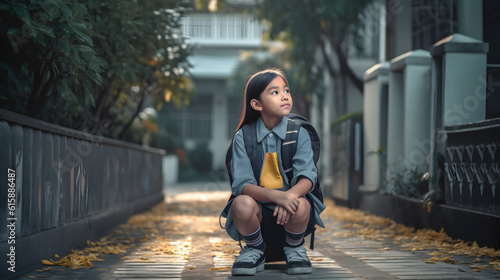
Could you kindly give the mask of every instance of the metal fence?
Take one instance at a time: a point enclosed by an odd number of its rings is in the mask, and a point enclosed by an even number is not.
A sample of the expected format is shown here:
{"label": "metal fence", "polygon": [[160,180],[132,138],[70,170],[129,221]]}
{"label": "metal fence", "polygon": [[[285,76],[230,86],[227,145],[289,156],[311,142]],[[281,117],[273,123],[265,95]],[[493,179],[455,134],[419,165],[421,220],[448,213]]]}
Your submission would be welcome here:
{"label": "metal fence", "polygon": [[13,271],[8,269],[14,265],[16,272],[37,263],[44,257],[51,257],[55,252],[60,254],[74,246],[80,246],[88,240],[104,234],[136,212],[146,210],[163,199],[162,188],[162,159],[164,151],[131,144],[61,127],[0,109],[0,220],[4,222],[0,229],[0,253],[15,262],[10,264],[3,261],[0,266],[0,278],[10,277]]}
{"label": "metal fence", "polygon": [[444,153],[444,182],[445,198],[446,204],[493,214],[500,215],[500,174],[499,167],[500,151],[499,147],[500,141],[500,119],[496,119],[487,121],[453,127],[447,127],[445,131],[446,135],[446,147]]}

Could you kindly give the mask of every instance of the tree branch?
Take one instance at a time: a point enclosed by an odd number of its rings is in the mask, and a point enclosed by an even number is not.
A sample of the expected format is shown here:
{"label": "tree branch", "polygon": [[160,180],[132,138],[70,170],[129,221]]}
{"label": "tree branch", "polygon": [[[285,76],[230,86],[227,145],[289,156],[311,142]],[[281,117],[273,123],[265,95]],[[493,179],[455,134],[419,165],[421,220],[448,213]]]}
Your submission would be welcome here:
{"label": "tree branch", "polygon": [[50,74],[50,68],[59,55],[53,50],[51,56],[48,61],[45,61],[40,68],[40,70],[34,74],[32,93],[28,101],[27,106],[28,115],[35,118],[40,118],[39,114],[45,105],[47,98],[43,98],[42,94],[47,95],[44,91],[45,86],[48,81],[48,77],[46,76]]}
{"label": "tree branch", "polygon": [[328,70],[331,76],[335,78],[336,76],[335,68],[334,67],[330,59],[330,58],[326,52],[326,50],[324,42],[322,40],[318,39],[319,45],[320,45],[323,56],[325,58],[324,60],[326,64]]}
{"label": "tree branch", "polygon": [[330,33],[326,30],[326,26],[320,26],[321,30],[324,36],[326,37],[333,49],[336,53],[339,59],[339,62],[342,73],[345,73],[362,94],[363,92],[363,81],[358,77],[356,75],[349,66],[347,62],[347,58],[345,54],[340,47],[340,45],[336,43]]}
{"label": "tree branch", "polygon": [[146,90],[143,90],[143,94],[134,114],[124,127],[120,133],[118,138],[121,140],[124,140],[125,134],[130,127],[134,120],[137,116],[141,110],[141,109],[146,97]]}

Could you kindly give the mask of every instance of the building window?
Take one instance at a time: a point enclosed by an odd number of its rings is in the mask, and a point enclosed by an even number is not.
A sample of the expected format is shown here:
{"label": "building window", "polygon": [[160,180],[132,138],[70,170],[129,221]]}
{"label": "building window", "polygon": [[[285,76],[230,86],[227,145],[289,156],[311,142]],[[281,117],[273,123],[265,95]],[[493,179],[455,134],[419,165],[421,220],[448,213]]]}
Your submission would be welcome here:
{"label": "building window", "polygon": [[199,96],[195,99],[193,99],[193,103],[189,106],[182,105],[181,107],[177,107],[169,103],[167,115],[176,125],[181,137],[184,139],[209,140],[211,136],[212,96]]}
{"label": "building window", "polygon": [[458,31],[457,18],[457,7],[456,0],[412,0],[413,22],[413,49],[422,49],[427,50],[436,42]]}
{"label": "building window", "polygon": [[190,14],[182,19],[182,35],[190,37],[204,39],[229,40],[260,40],[262,35],[262,28],[259,22],[249,16],[237,14]]}

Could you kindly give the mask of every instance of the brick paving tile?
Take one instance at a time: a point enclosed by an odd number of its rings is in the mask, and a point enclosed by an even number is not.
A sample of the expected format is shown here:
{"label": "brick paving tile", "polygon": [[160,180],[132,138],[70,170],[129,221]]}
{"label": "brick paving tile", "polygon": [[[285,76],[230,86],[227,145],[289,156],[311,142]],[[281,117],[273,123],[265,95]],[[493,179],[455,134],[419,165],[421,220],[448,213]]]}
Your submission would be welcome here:
{"label": "brick paving tile", "polygon": [[[127,250],[126,254],[104,256],[105,262],[93,262],[94,267],[71,270],[67,268],[53,266],[47,271],[41,271],[48,267],[41,265],[19,278],[24,280],[31,279],[210,279],[381,279],[500,279],[500,272],[491,268],[480,272],[472,270],[471,265],[474,258],[459,256],[455,257],[460,260],[457,264],[439,263],[427,263],[421,260],[431,258],[426,251],[408,251],[387,239],[372,240],[363,236],[335,237],[335,234],[345,230],[340,222],[333,217],[328,216],[323,218],[328,228],[317,231],[315,244],[316,250],[307,251],[313,267],[313,273],[306,275],[287,275],[285,262],[267,263],[264,271],[250,277],[232,277],[230,270],[235,256],[240,250],[238,243],[229,238],[218,226],[218,215],[228,196],[228,192],[212,191],[206,193],[204,186],[191,187],[191,192],[185,193],[180,187],[167,197],[165,205],[155,208],[152,215],[139,216],[136,220],[144,219],[144,227],[140,222],[132,226],[124,226],[114,233],[115,235],[126,234],[131,230],[135,248]],[[483,258],[484,262],[479,265],[488,263],[488,258]]]}

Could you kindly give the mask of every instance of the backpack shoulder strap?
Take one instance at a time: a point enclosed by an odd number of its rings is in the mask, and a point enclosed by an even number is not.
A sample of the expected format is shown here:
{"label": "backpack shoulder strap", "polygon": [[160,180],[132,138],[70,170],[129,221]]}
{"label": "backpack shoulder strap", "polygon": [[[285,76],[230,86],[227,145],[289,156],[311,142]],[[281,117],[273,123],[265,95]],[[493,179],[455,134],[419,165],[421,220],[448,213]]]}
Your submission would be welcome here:
{"label": "backpack shoulder strap", "polygon": [[284,141],[282,142],[281,155],[282,163],[284,171],[287,177],[290,183],[293,176],[293,163],[292,161],[297,149],[298,133],[301,125],[292,120],[288,119],[286,136]]}
{"label": "backpack shoulder strap", "polygon": [[[301,120],[305,121],[306,124],[308,124],[306,120],[303,117],[295,115],[291,115],[292,118],[296,118],[297,120],[288,119],[287,132],[285,139],[282,144],[282,162],[284,170],[289,182],[291,182],[293,175],[293,163],[292,161],[297,149],[297,144],[299,131],[301,127]],[[318,149],[318,155],[319,153],[319,138],[314,130],[314,137],[312,137],[308,127],[305,127],[311,138],[312,144],[311,144],[313,149]],[[315,231],[316,229],[314,225],[311,230],[310,245],[310,249],[314,250]],[[315,188],[316,192],[321,190],[319,186],[319,182],[317,180],[317,188]],[[317,156],[314,154],[313,159],[316,165],[317,160]],[[314,207],[312,207],[312,211],[314,211]],[[308,125],[313,128],[310,124]]]}
{"label": "backpack shoulder strap", "polygon": [[262,157],[262,147],[257,141],[256,121],[251,123],[243,126],[243,136],[245,144],[245,149],[251,163],[254,175],[258,185],[260,185],[260,175],[262,167],[263,162]]}
{"label": "backpack shoulder strap", "polygon": [[234,137],[233,140],[227,150],[226,155],[225,162],[226,168],[230,182],[231,186],[233,182],[233,177],[231,168],[232,156],[233,151]]}

